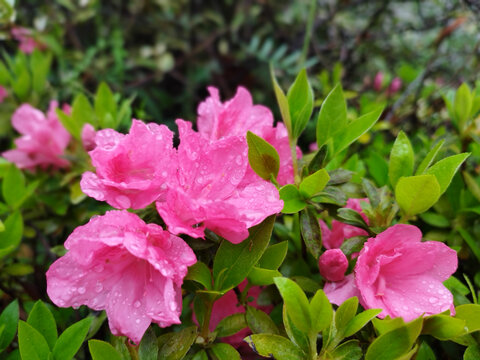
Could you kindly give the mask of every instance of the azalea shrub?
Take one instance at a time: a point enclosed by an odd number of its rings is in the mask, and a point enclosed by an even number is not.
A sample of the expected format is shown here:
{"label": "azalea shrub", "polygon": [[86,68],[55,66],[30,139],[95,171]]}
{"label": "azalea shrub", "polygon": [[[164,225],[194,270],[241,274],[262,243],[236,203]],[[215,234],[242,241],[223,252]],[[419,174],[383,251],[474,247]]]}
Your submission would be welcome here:
{"label": "azalea shrub", "polygon": [[[289,72],[271,58],[267,95],[269,107],[257,99],[255,87],[237,86],[232,97],[224,95],[219,84],[209,85],[193,108],[171,116],[175,121],[155,119],[128,94],[103,81],[89,91],[87,87],[74,91],[60,81],[67,68],[53,38],[43,37],[28,29],[12,25],[9,35],[16,48],[0,61],[0,107],[3,144],[0,162],[0,359],[43,360],[91,359],[125,360],[182,359],[200,360],[261,359],[296,360],[387,359],[480,359],[480,268],[480,227],[480,193],[478,121],[480,117],[480,82],[463,82],[444,88],[439,80],[423,95],[419,106],[428,106],[435,129],[399,125],[396,110],[410,95],[417,80],[374,72],[362,91],[344,90],[341,65],[314,77],[307,58],[299,62],[305,65]],[[1,2],[0,16],[10,19],[15,11],[9,2]]]}

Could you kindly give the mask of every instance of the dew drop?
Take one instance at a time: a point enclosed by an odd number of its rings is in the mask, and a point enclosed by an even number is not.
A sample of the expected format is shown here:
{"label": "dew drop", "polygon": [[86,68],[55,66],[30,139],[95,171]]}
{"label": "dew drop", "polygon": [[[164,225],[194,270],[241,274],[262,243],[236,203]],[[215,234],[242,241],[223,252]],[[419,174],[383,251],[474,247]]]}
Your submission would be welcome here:
{"label": "dew drop", "polygon": [[242,165],[243,163],[243,158],[239,155],[236,156],[236,161],[237,165]]}
{"label": "dew drop", "polygon": [[83,287],[79,287],[77,291],[78,291],[79,294],[84,294],[86,291],[87,290]]}
{"label": "dew drop", "polygon": [[175,301],[171,301],[173,302],[170,302],[170,309],[171,311],[175,311],[177,309],[177,305]]}
{"label": "dew drop", "polygon": [[433,304],[437,302],[437,298],[433,297],[430,297],[429,300],[429,302]]}
{"label": "dew drop", "polygon": [[139,308],[141,304],[140,301],[135,301],[133,305],[135,308]]}
{"label": "dew drop", "polygon": [[429,288],[432,289],[434,288],[434,285],[433,284],[429,284]]}
{"label": "dew drop", "polygon": [[166,171],[163,171],[161,174],[162,177],[167,177],[167,175],[168,175]]}
{"label": "dew drop", "polygon": [[135,322],[137,324],[141,323],[140,322],[140,319],[136,319]]}
{"label": "dew drop", "polygon": [[100,293],[103,289],[103,285],[99,282],[98,282],[95,287],[95,291],[98,293]]}

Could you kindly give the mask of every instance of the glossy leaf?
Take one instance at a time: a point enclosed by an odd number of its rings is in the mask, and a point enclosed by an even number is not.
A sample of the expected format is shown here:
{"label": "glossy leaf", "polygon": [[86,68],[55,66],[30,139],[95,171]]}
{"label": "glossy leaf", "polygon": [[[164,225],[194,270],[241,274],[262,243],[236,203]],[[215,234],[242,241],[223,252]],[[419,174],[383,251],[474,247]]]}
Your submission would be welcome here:
{"label": "glossy leaf", "polygon": [[328,173],[325,169],[321,169],[303,179],[299,186],[299,191],[304,197],[308,198],[322,191],[330,180],[330,177]]}
{"label": "glossy leaf", "polygon": [[[115,124],[114,124],[112,120],[116,119],[117,105],[112,92],[106,83],[102,82],[99,86],[96,94],[94,104],[96,116],[98,120],[99,124],[101,128],[115,128]],[[107,114],[109,117],[111,120],[108,120]]]}
{"label": "glossy leaf", "polygon": [[254,285],[265,286],[270,285],[274,283],[274,278],[283,276],[282,275],[278,270],[276,270],[266,269],[254,266],[251,270],[248,276],[249,281]]}
{"label": "glossy leaf", "polygon": [[455,318],[464,320],[466,323],[466,331],[469,333],[474,332],[480,330],[480,304],[463,304],[465,305],[460,305],[455,308]]}
{"label": "glossy leaf", "polygon": [[229,344],[225,343],[215,343],[209,350],[209,351],[213,356],[213,360],[241,360],[241,359],[240,355],[236,349]]}
{"label": "glossy leaf", "polygon": [[93,360],[123,360],[121,356],[115,348],[110,344],[106,342],[99,340],[89,340],[88,343],[89,350]]}
{"label": "glossy leaf", "polygon": [[58,360],[68,360],[73,358],[80,348],[82,344],[85,339],[89,329],[92,322],[92,317],[87,317],[75,323],[67,328],[59,337],[53,349],[53,359]]}
{"label": "glossy leaf", "polygon": [[434,161],[445,141],[446,140],[441,140],[433,147],[430,150],[417,168],[415,174],[416,175],[420,175],[424,173],[424,172]]}
{"label": "glossy leaf", "polygon": [[347,337],[351,336],[359,331],[369,322],[379,314],[383,310],[379,309],[369,309],[362,312],[349,321],[346,326],[344,332],[344,336]]}
{"label": "glossy leaf", "polygon": [[292,124],[292,133],[294,138],[298,138],[305,128],[309,120],[313,110],[314,93],[308,80],[307,74],[305,69],[302,69],[296,78],[294,82],[288,91],[287,96],[288,103],[289,105],[290,117]]}
{"label": "glossy leaf", "polygon": [[280,199],[284,201],[284,206],[281,213],[294,213],[298,212],[304,208],[305,208],[306,204],[298,189],[295,185],[291,184],[286,185],[279,189]]}
{"label": "glossy leaf", "polygon": [[452,317],[448,315],[435,315],[425,318],[422,333],[430,335],[438,339],[443,341],[450,340],[454,338],[462,335],[466,333],[465,328],[466,323],[465,320],[460,319]]}
{"label": "glossy leaf", "polygon": [[355,316],[357,311],[358,305],[358,297],[351,297],[343,302],[335,312],[335,327],[339,333],[344,333],[347,326],[350,322]]}
{"label": "glossy leaf", "polygon": [[288,241],[284,241],[279,243],[269,246],[265,251],[258,263],[259,267],[266,269],[278,269],[283,262],[287,253],[288,249]]}
{"label": "glossy leaf", "polygon": [[265,180],[269,180],[272,176],[276,178],[279,171],[279,156],[275,148],[262,138],[249,131],[247,133],[248,153],[248,157],[251,168],[255,171],[255,173]]}
{"label": "glossy leaf", "polygon": [[322,239],[319,222],[317,217],[315,211],[309,207],[307,207],[301,211],[300,216],[300,228],[303,240],[309,252],[313,255],[315,259],[318,259],[321,253],[322,249]]}
{"label": "glossy leaf", "polygon": [[254,334],[244,339],[257,354],[268,357],[273,356],[277,360],[288,360],[299,359],[297,360],[305,359],[305,355],[302,350],[286,338],[278,335],[264,334]]}
{"label": "glossy leaf", "polygon": [[390,154],[388,174],[390,182],[394,189],[400,177],[405,176],[405,177],[413,175],[414,155],[412,147],[410,142],[406,134],[402,131],[400,131],[395,141]]}
{"label": "glossy leaf", "polygon": [[293,132],[292,131],[292,124],[291,120],[289,107],[288,100],[283,91],[279,85],[275,77],[273,67],[271,67],[270,70],[274,91],[283,121],[288,131],[290,137],[292,137]]}
{"label": "glossy leaf", "polygon": [[323,291],[324,290],[318,290],[312,299],[310,303],[310,311],[312,319],[312,330],[318,333],[322,331],[327,328],[331,324],[333,317],[333,311],[332,306],[330,302]]}
{"label": "glossy leaf", "polygon": [[435,176],[428,174],[426,175],[420,175],[400,178],[395,189],[395,197],[401,209],[408,215],[415,215],[424,212],[437,202],[440,195],[440,186]]}
{"label": "glossy leaf", "polygon": [[236,313],[228,316],[222,319],[218,324],[215,329],[217,333],[217,337],[225,337],[230,336],[235,334],[241,330],[247,327],[247,324],[245,319],[245,315],[242,311],[242,313]]}
{"label": "glossy leaf", "polygon": [[342,88],[339,83],[327,96],[322,104],[317,121],[316,134],[317,142],[319,149],[323,145],[327,143],[328,139],[333,137],[338,132],[342,131],[347,125],[347,118],[346,103],[343,94]]}
{"label": "glossy leaf", "polygon": [[196,282],[202,285],[205,289],[210,290],[212,289],[212,278],[210,270],[202,261],[196,261],[198,262],[188,268],[188,272],[184,280],[191,280]]}
{"label": "glossy leaf", "polygon": [[[249,229],[249,237],[240,244],[233,244],[225,240],[221,244],[215,257],[213,268],[213,274],[215,281],[215,289],[228,290],[238,285],[245,279],[252,268],[258,261],[267,247],[272,233],[275,216],[270,216],[260,224]],[[219,282],[219,276],[222,271],[222,277]]]}
{"label": "glossy leaf", "polygon": [[9,215],[4,224],[5,228],[4,232],[0,232],[0,257],[4,256],[15,250],[19,244],[22,238],[23,232],[23,220],[21,215],[19,211],[16,211]]}
{"label": "glossy leaf", "polygon": [[2,193],[6,203],[12,207],[12,208],[16,208],[20,201],[24,196],[26,191],[25,184],[25,178],[23,174],[16,166],[12,164],[7,171],[4,177],[2,184]]}
{"label": "glossy leaf", "polygon": [[183,358],[190,348],[195,340],[197,336],[197,326],[193,326],[181,330],[178,332],[166,334],[171,336],[168,337],[167,341],[162,343],[161,346],[159,343],[159,348],[158,358],[166,360],[179,360]]}
{"label": "glossy leaf", "polygon": [[[50,352],[49,347],[47,342],[40,332],[25,322],[23,321],[19,321],[18,328],[18,336],[19,348],[22,360],[47,360]],[[65,357],[63,360],[67,360]]]}
{"label": "glossy leaf", "polygon": [[264,312],[260,310],[255,308],[256,307],[247,306],[245,315],[246,321],[252,333],[257,334],[279,334],[279,330],[269,315]]}
{"label": "glossy leaf", "polygon": [[55,319],[50,311],[43,302],[39,300],[35,304],[30,313],[27,320],[27,323],[38,331],[43,335],[46,340],[50,348],[52,351],[57,340],[58,335],[57,330]]}
{"label": "glossy leaf", "polygon": [[290,316],[295,326],[299,328],[300,330],[308,333],[312,326],[310,311],[310,306],[307,297],[299,286],[293,281],[287,278],[281,277],[273,279],[284,301],[288,315]]}
{"label": "glossy leaf", "polygon": [[351,340],[344,343],[337,347],[330,353],[331,359],[338,360],[359,360],[362,358],[363,354],[361,347],[359,345],[359,340]]}
{"label": "glossy leaf", "polygon": [[456,122],[460,131],[463,131],[464,126],[468,119],[471,111],[473,101],[470,89],[466,83],[463,83],[457,90],[455,95],[454,104],[454,113]]}
{"label": "glossy leaf", "polygon": [[139,360],[157,360],[158,356],[158,346],[157,337],[155,333],[151,327],[149,327],[143,336],[138,348],[138,354]]}
{"label": "glossy leaf", "polygon": [[463,358],[465,360],[476,360],[480,359],[480,345],[476,344],[474,345],[470,345],[465,351]]}
{"label": "glossy leaf", "polygon": [[14,338],[16,333],[19,319],[19,309],[18,300],[15,300],[5,307],[0,316],[0,327],[3,327],[3,330],[0,335],[0,352],[7,348]]}
{"label": "glossy leaf", "polygon": [[429,168],[423,173],[427,174],[431,174],[435,176],[440,186],[440,193],[442,194],[446,191],[452,180],[454,176],[464,161],[469,157],[470,153],[461,153],[463,154],[454,155],[446,158],[439,161]]}

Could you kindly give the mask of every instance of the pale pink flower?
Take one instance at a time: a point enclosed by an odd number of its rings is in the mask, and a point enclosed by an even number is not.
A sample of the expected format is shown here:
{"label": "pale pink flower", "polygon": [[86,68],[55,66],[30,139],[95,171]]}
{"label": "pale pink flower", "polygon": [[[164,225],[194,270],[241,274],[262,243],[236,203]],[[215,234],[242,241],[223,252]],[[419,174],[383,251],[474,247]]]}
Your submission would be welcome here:
{"label": "pale pink flower", "polygon": [[[198,119],[197,121],[198,131],[211,140],[216,140],[233,136],[240,136],[244,141],[246,146],[246,135],[248,130],[263,138],[273,146],[279,154],[280,160],[280,171],[276,180],[282,185],[294,182],[293,168],[288,136],[285,126],[281,123],[274,127],[274,122],[273,115],[267,107],[253,104],[252,97],[248,90],[242,87],[238,87],[236,95],[231,99],[223,103],[221,102],[218,89],[214,87],[207,87],[210,95],[207,99],[200,104],[198,108]],[[301,151],[297,147],[297,157],[301,157]],[[253,170],[249,169],[249,171],[254,176]]]}
{"label": "pale pink flower", "polygon": [[[322,243],[326,249],[331,249],[340,248],[344,240],[357,236],[367,236],[368,234],[365,230],[351,225],[348,225],[336,220],[332,220],[332,225],[331,230],[323,220],[320,220],[320,225],[322,236]],[[348,199],[345,207],[356,211],[360,214],[367,224],[369,223],[367,216],[363,212],[361,208],[360,202],[363,201],[369,202],[367,198],[359,199],[355,199],[351,198],[353,199]]]}
{"label": "pale pink flower", "polygon": [[377,73],[374,78],[374,81],[373,86],[375,91],[380,92],[383,86],[383,84],[384,76],[382,72],[377,72]]}
{"label": "pale pink flower", "polygon": [[55,111],[58,105],[57,101],[52,101],[46,116],[40,111],[27,104],[21,105],[15,112],[12,117],[12,125],[22,136],[14,141],[17,148],[3,153],[2,156],[11,162],[15,163],[18,167],[32,170],[38,166],[44,169],[50,166],[57,167],[67,167],[70,163],[65,159],[62,156],[70,140],[70,136],[60,122]]}
{"label": "pale pink flower", "polygon": [[320,273],[326,280],[331,281],[340,281],[344,279],[346,271],[348,267],[348,260],[344,253],[339,249],[329,249],[322,254],[319,258],[319,269]]}
{"label": "pale pink flower", "polygon": [[81,136],[82,144],[85,150],[89,151],[93,150],[96,146],[95,139],[96,133],[95,129],[92,124],[86,123],[83,127],[81,132]]}
{"label": "pale pink flower", "polygon": [[195,254],[183,240],[165,231],[157,224],[145,224],[137,215],[124,211],[108,211],[104,216],[96,216],[86,224],[75,229],[65,242],[65,248],[69,250],[65,255],[53,263],[47,272],[47,292],[50,298],[57,306],[64,307],[86,305],[95,310],[106,310],[111,331],[115,335],[125,335],[138,344],[152,321],[162,327],[178,324],[182,305],[181,286],[188,267],[196,262]]}
{"label": "pale pink flower", "polygon": [[423,314],[428,315],[437,314],[450,309],[453,305],[453,296],[443,284],[457,269],[457,256],[456,252],[443,243],[435,241],[422,242],[422,235],[420,230],[412,225],[397,224],[389,228],[375,237],[368,239],[358,257],[355,269],[355,283],[361,295],[360,300],[365,308],[378,308],[383,310],[379,317],[402,317],[405,321],[409,321]]}
{"label": "pale pink flower", "polygon": [[16,26],[11,29],[11,33],[14,39],[20,42],[19,46],[19,50],[25,54],[29,54],[33,52],[39,45],[32,36],[31,30],[21,27]]}
{"label": "pale pink flower", "polygon": [[152,123],[146,124],[134,118],[129,134],[125,135],[110,129],[101,130],[97,131],[95,139],[96,145],[95,149],[89,152],[93,165],[96,169],[96,173],[90,172],[84,173],[80,184],[83,192],[89,196],[101,201],[105,201],[115,208],[124,209],[130,208],[135,209],[144,208],[156,200],[165,193],[168,180],[174,176],[176,171],[176,155],[172,143],[173,133],[165,126]]}
{"label": "pale pink flower", "polygon": [[226,137],[219,140],[209,141],[203,135],[192,130],[192,124],[181,120],[176,120],[179,129],[180,143],[178,150],[178,170],[174,179],[168,189],[166,197],[157,201],[157,209],[171,232],[175,234],[183,233],[197,238],[204,237],[205,228],[209,229],[233,243],[239,243],[248,237],[248,228],[261,223],[267,216],[280,212],[284,204],[279,198],[279,193],[275,186],[257,176],[246,181],[246,174],[248,166],[247,149],[244,145],[244,140],[239,137]]}
{"label": "pale pink flower", "polygon": [[0,85],[0,102],[1,104],[8,95],[8,93],[4,87]]}

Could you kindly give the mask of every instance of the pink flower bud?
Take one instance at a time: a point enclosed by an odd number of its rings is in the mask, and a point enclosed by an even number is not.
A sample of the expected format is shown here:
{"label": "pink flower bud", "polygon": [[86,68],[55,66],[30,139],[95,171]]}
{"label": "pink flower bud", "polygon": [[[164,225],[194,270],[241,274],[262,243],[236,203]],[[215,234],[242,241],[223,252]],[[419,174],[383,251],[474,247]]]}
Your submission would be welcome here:
{"label": "pink flower bud", "polygon": [[326,280],[331,281],[340,281],[344,279],[346,271],[348,267],[348,261],[344,253],[339,249],[331,249],[326,251],[320,256],[319,261],[319,267],[320,273]]}
{"label": "pink flower bud", "polygon": [[96,146],[95,139],[96,133],[94,128],[91,124],[87,123],[83,126],[81,133],[81,139],[85,150],[88,151],[94,150]]}
{"label": "pink flower bud", "polygon": [[402,85],[402,82],[400,78],[399,77],[395,77],[392,81],[388,88],[387,93],[388,95],[392,95],[399,91]]}
{"label": "pink flower bud", "polygon": [[384,76],[382,72],[377,72],[376,76],[375,74],[374,82],[373,86],[375,91],[379,92],[381,91],[384,78]]}

